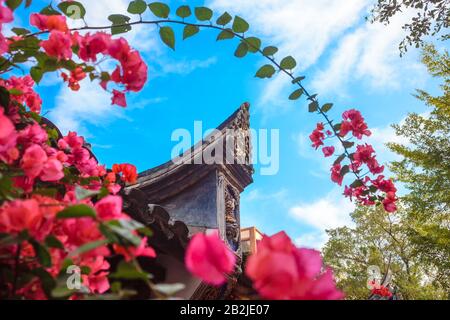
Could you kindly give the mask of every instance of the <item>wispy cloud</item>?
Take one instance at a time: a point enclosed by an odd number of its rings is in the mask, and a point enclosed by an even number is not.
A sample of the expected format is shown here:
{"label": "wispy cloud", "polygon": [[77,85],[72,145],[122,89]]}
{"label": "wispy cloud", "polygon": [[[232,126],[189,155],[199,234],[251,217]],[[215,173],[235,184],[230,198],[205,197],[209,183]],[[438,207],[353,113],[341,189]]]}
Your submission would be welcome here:
{"label": "wispy cloud", "polygon": [[[344,2],[337,0],[254,0],[240,1],[212,0],[207,3],[219,11],[224,10],[244,16],[252,25],[252,33],[260,36],[265,40],[280,47],[280,53],[276,56],[293,55],[298,61],[297,73],[307,69],[311,88],[322,94],[337,94],[344,97],[351,94],[349,89],[356,80],[368,90],[374,89],[398,90],[402,85],[424,81],[425,77],[417,76],[423,69],[416,61],[416,56],[412,49],[404,59],[399,57],[398,45],[405,34],[401,27],[407,17],[394,18],[390,25],[372,24],[364,19],[368,14],[373,4],[373,0],[348,0]],[[292,106],[286,98],[289,94],[291,83],[284,75],[280,74],[268,81],[261,92],[258,107],[264,118],[291,110]]]}
{"label": "wispy cloud", "polygon": [[209,67],[217,63],[217,57],[211,57],[204,60],[188,60],[172,62],[167,62],[161,65],[162,71],[162,75],[176,74],[177,75],[187,75],[191,73],[197,69],[204,69]]}
{"label": "wispy cloud", "polygon": [[306,227],[312,228],[312,231],[306,233],[299,237],[296,241],[301,246],[311,247],[319,249],[327,240],[326,230],[329,229],[345,226],[351,226],[353,223],[349,215],[355,208],[354,204],[342,196],[340,189],[334,189],[334,190],[322,198],[309,202],[302,202],[290,208],[289,212],[292,217]]}
{"label": "wispy cloud", "polygon": [[114,119],[117,118],[127,119],[123,109],[119,107],[111,105],[111,94],[103,90],[98,83],[93,83],[86,79],[80,82],[81,89],[76,92],[64,86],[56,97],[55,102],[55,107],[49,113],[49,118],[53,120],[63,133],[70,131],[78,131],[88,136],[86,124],[100,126],[104,126]]}

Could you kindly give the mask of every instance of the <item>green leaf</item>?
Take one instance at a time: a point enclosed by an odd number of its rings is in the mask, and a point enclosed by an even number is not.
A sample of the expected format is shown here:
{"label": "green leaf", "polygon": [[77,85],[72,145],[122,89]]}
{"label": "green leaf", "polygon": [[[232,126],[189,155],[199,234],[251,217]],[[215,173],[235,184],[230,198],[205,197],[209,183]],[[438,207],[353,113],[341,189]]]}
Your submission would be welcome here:
{"label": "green leaf", "polygon": [[11,10],[15,10],[16,9],[20,6],[23,1],[24,0],[7,0],[5,1],[7,6],[7,7],[11,9]]}
{"label": "green leaf", "polygon": [[261,41],[259,38],[255,37],[250,37],[245,39],[246,43],[247,41],[248,46],[248,50],[253,53],[257,53],[261,46]]}
{"label": "green leaf", "polygon": [[132,14],[136,14],[140,15],[146,11],[147,7],[147,5],[145,1],[141,0],[135,0],[131,2],[130,3],[127,11]]}
{"label": "green leaf", "polygon": [[333,128],[335,131],[340,131],[341,125],[341,123],[338,123],[334,125]]}
{"label": "green leaf", "polygon": [[268,64],[267,64],[263,66],[257,71],[257,72],[255,76],[261,78],[271,78],[275,72],[276,71],[274,67],[272,65]]}
{"label": "green leaf", "polygon": [[226,29],[222,31],[221,31],[218,36],[216,40],[218,41],[221,40],[232,39],[234,36],[234,34],[231,29]]}
{"label": "green leaf", "polygon": [[241,58],[245,56],[248,52],[248,46],[245,42],[241,42],[238,46],[234,54],[236,55],[234,56]]}
{"label": "green leaf", "polygon": [[334,161],[334,165],[339,164],[343,161],[346,157],[345,153],[341,155]]}
{"label": "green leaf", "polygon": [[89,217],[95,218],[96,214],[95,210],[91,207],[87,205],[83,204],[77,204],[79,205],[75,205],[68,207],[57,214],[57,218],[62,219],[70,218]]}
{"label": "green leaf", "polygon": [[186,25],[183,32],[183,40],[184,40],[198,33],[199,32],[199,28],[197,26],[191,25]]}
{"label": "green leaf", "polygon": [[195,10],[195,14],[196,18],[200,21],[207,21],[211,20],[213,14],[212,10],[206,7],[196,7]]}
{"label": "green leaf", "polygon": [[184,289],[185,287],[186,286],[182,283],[167,284],[161,283],[163,284],[157,284],[153,286],[154,289],[159,292],[162,293],[167,296],[172,296],[176,293]]}
{"label": "green leaf", "polygon": [[321,109],[323,109],[321,110],[325,113],[329,111],[333,106],[333,104],[331,103],[326,103],[328,104],[324,104]]}
{"label": "green leaf", "polygon": [[31,33],[28,29],[22,28],[12,28],[11,31],[12,31],[17,35],[25,35]]}
{"label": "green leaf", "polygon": [[34,250],[36,254],[36,256],[43,267],[50,267],[51,265],[51,257],[47,249],[34,239],[30,239],[29,241],[33,247]]}
{"label": "green leaf", "polygon": [[112,23],[111,32],[113,35],[123,33],[125,33],[131,30],[133,28],[129,25],[125,25],[130,22],[130,17],[124,15],[118,14],[113,14],[108,17],[108,18]]}
{"label": "green leaf", "polygon": [[245,33],[249,28],[249,24],[242,18],[236,15],[232,26],[233,31],[237,33]]}
{"label": "green leaf", "polygon": [[266,56],[272,56],[278,52],[278,48],[274,46],[268,46],[263,49],[263,54]]}
{"label": "green leaf", "polygon": [[303,76],[299,76],[292,80],[292,83],[295,84],[300,82],[304,80],[306,78]]}
{"label": "green leaf", "polygon": [[72,1],[68,2],[62,2],[58,4],[58,8],[68,17],[75,20],[84,18],[86,14],[86,10],[83,5],[80,2],[76,1]]}
{"label": "green leaf", "polygon": [[220,16],[216,21],[216,24],[219,25],[224,26],[229,23],[232,19],[232,16],[227,12],[226,12]]}
{"label": "green leaf", "polygon": [[362,186],[365,184],[360,180],[358,179],[354,181],[350,186],[350,187],[355,188],[357,188]]}
{"label": "green leaf", "polygon": [[5,88],[0,86],[0,105],[4,107],[6,110],[9,106],[10,102],[10,92]]}
{"label": "green leaf", "polygon": [[290,56],[283,58],[280,63],[281,68],[288,70],[291,70],[295,68],[297,64],[295,59],[291,56]]}
{"label": "green leaf", "polygon": [[77,185],[75,188],[75,196],[77,200],[83,200],[99,194],[102,191],[98,190],[91,190],[85,189]]}
{"label": "green leaf", "polygon": [[295,100],[299,99],[302,95],[304,91],[300,88],[301,89],[298,89],[291,93],[291,95],[289,97],[290,100]]}
{"label": "green leaf", "polygon": [[163,18],[168,18],[169,14],[170,14],[170,10],[169,6],[163,3],[159,2],[153,2],[148,5],[153,14],[158,17]]}
{"label": "green leaf", "polygon": [[23,91],[20,90],[15,88],[13,88],[9,90],[10,94],[14,96],[18,96],[23,95]]}
{"label": "green leaf", "polygon": [[138,271],[135,266],[131,263],[125,262],[126,261],[121,261],[118,266],[116,272],[110,274],[111,279],[112,278],[116,278],[128,280],[137,279],[148,280],[150,276],[146,273]]}
{"label": "green leaf", "polygon": [[90,251],[97,248],[105,245],[108,244],[108,240],[104,239],[103,240],[99,240],[87,243],[79,247],[75,250],[73,251],[69,254],[69,257],[73,257],[78,256],[82,254]]}
{"label": "green leaf", "polygon": [[341,169],[340,173],[341,177],[345,176],[346,174],[350,172],[350,170],[349,165],[344,165]]}
{"label": "green leaf", "polygon": [[175,35],[173,29],[170,27],[164,26],[166,27],[161,27],[159,33],[162,41],[168,46],[174,50],[175,50]]}
{"label": "green leaf", "polygon": [[353,147],[355,143],[350,141],[343,141],[342,144],[344,147],[348,149],[349,148]]}
{"label": "green leaf", "polygon": [[315,112],[317,111],[319,106],[317,101],[314,101],[310,103],[308,108],[309,112]]}
{"label": "green leaf", "polygon": [[176,10],[177,17],[178,16],[184,19],[185,18],[191,16],[191,10],[189,6],[185,5],[181,6]]}
{"label": "green leaf", "polygon": [[45,238],[45,244],[47,247],[60,249],[64,249],[64,247],[62,243],[53,235],[50,235]]}
{"label": "green leaf", "polygon": [[47,15],[61,15],[61,13],[53,8],[52,5],[49,5],[45,7],[40,11],[40,14]]}

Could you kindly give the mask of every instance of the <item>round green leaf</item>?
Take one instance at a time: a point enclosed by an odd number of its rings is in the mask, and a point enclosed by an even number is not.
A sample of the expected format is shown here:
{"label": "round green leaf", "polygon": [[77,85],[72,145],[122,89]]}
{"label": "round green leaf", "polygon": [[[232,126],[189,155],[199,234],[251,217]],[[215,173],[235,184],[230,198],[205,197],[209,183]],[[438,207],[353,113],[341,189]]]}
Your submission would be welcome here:
{"label": "round green leaf", "polygon": [[267,64],[263,66],[257,71],[257,72],[255,76],[261,78],[271,78],[275,72],[276,71],[274,67],[272,65],[268,64]]}
{"label": "round green leaf", "polygon": [[111,32],[113,35],[127,32],[131,30],[133,28],[129,25],[125,25],[130,21],[130,18],[127,16],[119,14],[113,14],[108,17],[108,18],[112,23]]}
{"label": "round green leaf", "polygon": [[218,34],[217,41],[219,40],[232,39],[234,36],[234,34],[232,30],[230,29],[226,29],[222,31]]}
{"label": "round green leaf", "polygon": [[327,112],[333,107],[333,104],[331,103],[326,103],[328,104],[324,104],[322,107],[322,111],[326,113]]}
{"label": "round green leaf", "polygon": [[248,45],[249,49],[250,52],[255,53],[260,49],[261,45],[261,40],[258,38],[254,37],[250,37],[245,39]]}
{"label": "round green leaf", "polygon": [[280,63],[281,68],[288,70],[291,70],[295,68],[297,64],[295,60],[292,56],[288,56],[288,57],[283,58]]}
{"label": "round green leaf", "polygon": [[87,205],[83,204],[78,204],[80,205],[76,205],[70,206],[65,209],[61,211],[57,214],[57,218],[61,219],[72,218],[87,217],[91,217],[95,218],[96,217],[96,213],[93,208]]}
{"label": "round green leaf", "polygon": [[273,56],[277,51],[278,53],[278,48],[274,46],[268,46],[263,49],[263,54],[266,56]]}
{"label": "round green leaf", "polygon": [[292,80],[292,83],[295,84],[300,82],[304,80],[306,78],[303,76],[299,76]]}
{"label": "round green leaf", "polygon": [[298,89],[291,93],[291,95],[289,97],[290,100],[296,100],[300,98],[303,93],[303,89]]}
{"label": "round green leaf", "polygon": [[80,2],[76,1],[72,1],[68,2],[62,2],[58,4],[58,8],[68,17],[75,20],[84,18],[86,14],[86,10],[83,5]]}
{"label": "round green leaf", "polygon": [[6,0],[5,2],[8,7],[12,10],[14,10],[19,7],[23,0]]}
{"label": "round green leaf", "polygon": [[141,0],[135,0],[131,2],[130,3],[128,7],[128,12],[132,14],[139,14],[139,15],[145,12],[147,8],[147,5],[145,1]]}
{"label": "round green leaf", "polygon": [[245,33],[249,28],[249,24],[242,18],[236,15],[232,26],[233,31],[237,33]]}
{"label": "round green leaf", "polygon": [[223,14],[217,19],[216,24],[219,25],[224,26],[229,23],[232,19],[232,16],[227,12],[226,12]]}
{"label": "round green leaf", "polygon": [[174,50],[175,50],[175,36],[174,32],[172,28],[167,26],[165,27],[161,27],[159,33],[162,41],[168,46]]}
{"label": "round green leaf", "polygon": [[235,56],[241,58],[245,56],[248,52],[248,47],[247,43],[243,42],[241,42],[237,48],[235,52]]}
{"label": "round green leaf", "polygon": [[169,14],[170,14],[170,10],[169,6],[163,3],[159,2],[153,2],[148,5],[153,14],[158,17],[163,18],[168,18]]}
{"label": "round green leaf", "polygon": [[185,18],[190,16],[191,14],[191,10],[189,6],[185,5],[184,6],[180,6],[176,11],[177,16],[178,16],[184,19]]}
{"label": "round green leaf", "polygon": [[200,21],[209,21],[212,17],[213,13],[212,10],[206,7],[196,7],[195,10],[195,14],[196,18]]}
{"label": "round green leaf", "polygon": [[184,28],[183,35],[183,40],[184,40],[198,33],[199,32],[199,28],[196,26],[192,25],[188,25]]}
{"label": "round green leaf", "polygon": [[310,103],[308,109],[310,113],[311,111],[311,113],[316,111],[318,110],[318,106],[319,106],[317,101],[314,101]]}

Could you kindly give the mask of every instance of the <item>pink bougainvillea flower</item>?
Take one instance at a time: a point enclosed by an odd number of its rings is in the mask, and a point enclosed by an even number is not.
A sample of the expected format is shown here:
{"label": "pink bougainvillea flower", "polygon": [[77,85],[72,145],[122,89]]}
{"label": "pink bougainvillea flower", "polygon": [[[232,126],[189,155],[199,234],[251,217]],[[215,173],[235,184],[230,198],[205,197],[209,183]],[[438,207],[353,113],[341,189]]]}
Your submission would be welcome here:
{"label": "pink bougainvillea flower", "polygon": [[112,104],[114,104],[123,107],[127,107],[127,105],[126,98],[124,93],[114,89],[113,91]]}
{"label": "pink bougainvillea flower", "polygon": [[128,164],[124,163],[126,164],[114,164],[112,168],[112,171],[117,174],[121,174],[121,176],[122,180],[126,182],[131,184],[136,183],[138,176],[136,168],[134,165]]}
{"label": "pink bougainvillea flower", "polygon": [[388,192],[386,195],[386,198],[382,201],[384,208],[386,211],[391,213],[397,211],[396,200],[397,202],[396,194],[392,192]]}
{"label": "pink bougainvillea flower", "polygon": [[64,177],[63,166],[61,162],[58,159],[54,158],[53,159],[49,159],[44,165],[42,169],[42,171],[40,175],[40,179],[43,181],[58,181]]}
{"label": "pink bougainvillea flower", "polygon": [[122,213],[122,198],[119,196],[114,196],[110,195],[105,197],[99,201],[95,204],[95,208],[100,219],[106,220],[117,219],[123,218],[124,216]]}
{"label": "pink bougainvillea flower", "polygon": [[13,20],[13,15],[12,10],[5,6],[3,6],[3,1],[0,1],[0,31],[1,29],[1,25],[7,23],[12,22]]}
{"label": "pink bougainvillea flower", "polygon": [[87,62],[96,62],[98,54],[107,54],[111,39],[111,35],[104,32],[98,32],[92,35],[89,33],[84,36],[77,35],[77,40],[79,47],[79,52],[78,54],[81,59]]}
{"label": "pink bougainvillea flower", "polygon": [[34,236],[38,235],[43,219],[43,215],[39,207],[39,203],[34,198],[29,200],[17,200],[5,203],[0,209],[0,232],[7,233],[18,233],[26,229]]}
{"label": "pink bougainvillea flower", "polygon": [[323,123],[318,123],[315,130],[313,131],[309,137],[313,144],[312,145],[316,150],[320,147],[319,146],[323,145],[323,141],[325,138],[325,134],[323,133],[324,127]]}
{"label": "pink bougainvillea flower", "polygon": [[42,31],[47,30],[52,31],[54,30],[66,33],[68,30],[67,22],[66,21],[66,17],[62,15],[44,15],[35,13],[30,16],[30,24],[36,27]]}
{"label": "pink bougainvillea flower", "polygon": [[26,149],[21,161],[21,167],[24,171],[27,176],[31,179],[38,177],[42,170],[48,158],[44,150],[38,145],[34,144]]}
{"label": "pink bougainvillea flower", "polygon": [[354,109],[350,109],[352,110],[345,111],[342,116],[344,120],[341,124],[339,135],[343,137],[347,135],[350,131],[357,139],[361,139],[363,135],[370,136],[371,134],[366,123],[365,124],[364,119],[359,111]]}
{"label": "pink bougainvillea flower", "polygon": [[19,132],[19,136],[18,139],[19,143],[25,146],[28,146],[32,144],[40,144],[38,145],[45,143],[48,139],[48,135],[45,129],[42,128],[39,124],[35,123],[31,125],[29,125]]}
{"label": "pink bougainvillea flower", "polygon": [[209,235],[202,234],[202,233],[194,235],[190,242],[186,251],[185,262],[188,269],[191,273],[200,278],[205,282],[214,285],[220,285],[226,282],[225,274],[230,273],[233,271],[236,260],[235,256],[221,239],[220,240],[217,230]]}
{"label": "pink bougainvillea flower", "polygon": [[4,115],[4,109],[0,106],[0,160],[4,161],[8,163],[18,158],[18,154],[16,146],[18,136],[13,123],[8,117]]}
{"label": "pink bougainvillea flower", "polygon": [[60,60],[69,60],[72,56],[72,47],[71,49],[72,44],[70,35],[67,34],[60,31],[51,31],[49,39],[41,42],[41,46],[44,50],[49,56],[55,57]]}
{"label": "pink bougainvillea flower", "polygon": [[133,258],[138,257],[147,257],[152,258],[156,257],[156,253],[153,248],[149,247],[147,243],[147,237],[143,237],[140,244],[138,247],[130,247],[126,248],[116,244],[113,245],[114,249],[114,251],[118,254],[122,255],[127,262],[132,260]]}
{"label": "pink bougainvillea flower", "polygon": [[98,257],[83,260],[82,266],[86,266],[90,268],[90,272],[89,275],[82,274],[83,284],[91,290],[91,293],[97,294],[101,294],[107,291],[110,287],[108,279],[108,271],[110,266],[103,256],[96,256]]}
{"label": "pink bougainvillea flower", "polygon": [[258,251],[249,258],[246,267],[246,273],[253,281],[253,285],[262,297],[269,299],[316,300],[326,300],[339,299],[343,297],[342,293],[336,289],[335,283],[333,279],[332,272],[329,268],[323,273],[321,273],[322,265],[322,260],[319,252],[311,249],[302,249],[296,248],[289,237],[283,231],[271,237],[265,236],[258,244]]}
{"label": "pink bougainvillea flower", "polygon": [[334,146],[330,146],[328,147],[324,147],[323,146],[322,151],[325,157],[329,157],[333,155],[335,151],[335,147]]}
{"label": "pink bougainvillea flower", "polygon": [[339,185],[342,185],[343,180],[343,176],[341,174],[341,168],[342,170],[341,164],[337,163],[336,165],[335,163],[331,169],[331,180]]}

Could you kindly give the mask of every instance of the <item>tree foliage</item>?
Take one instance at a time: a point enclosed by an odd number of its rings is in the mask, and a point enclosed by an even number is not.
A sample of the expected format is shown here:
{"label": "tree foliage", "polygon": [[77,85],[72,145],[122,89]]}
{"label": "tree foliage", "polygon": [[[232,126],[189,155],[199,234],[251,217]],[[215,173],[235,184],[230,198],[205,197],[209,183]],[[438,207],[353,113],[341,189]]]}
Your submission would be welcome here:
{"label": "tree foliage", "polygon": [[[406,52],[409,46],[421,47],[424,43],[424,37],[428,35],[434,36],[438,34],[443,30],[449,28],[450,18],[450,4],[448,0],[379,0],[372,11],[372,21],[378,21],[382,23],[388,24],[394,16],[409,10],[414,10],[416,15],[411,18],[410,22],[406,23],[403,28],[408,33],[399,46],[400,50],[402,54]],[[442,39],[448,39],[449,35],[445,30]]]}
{"label": "tree foliage", "polygon": [[423,52],[423,61],[432,76],[442,80],[442,96],[433,96],[422,90],[417,90],[416,97],[430,107],[430,112],[422,115],[412,113],[400,124],[394,125],[396,134],[406,139],[408,143],[389,143],[390,149],[401,156],[401,160],[392,162],[390,167],[397,180],[403,183],[409,192],[401,199],[401,206],[395,214],[388,215],[376,209],[359,207],[352,215],[355,228],[340,228],[328,231],[330,238],[324,249],[325,261],[333,267],[337,274],[338,284],[350,298],[364,298],[368,296],[366,269],[371,265],[379,266],[383,274],[389,268],[393,275],[393,283],[405,299],[450,298],[450,197],[448,191],[450,187],[450,58],[447,52],[440,54],[432,45],[426,45]]}

